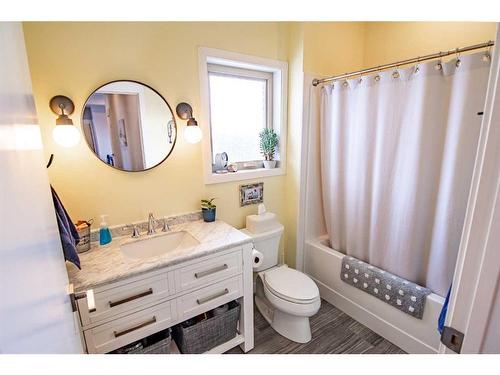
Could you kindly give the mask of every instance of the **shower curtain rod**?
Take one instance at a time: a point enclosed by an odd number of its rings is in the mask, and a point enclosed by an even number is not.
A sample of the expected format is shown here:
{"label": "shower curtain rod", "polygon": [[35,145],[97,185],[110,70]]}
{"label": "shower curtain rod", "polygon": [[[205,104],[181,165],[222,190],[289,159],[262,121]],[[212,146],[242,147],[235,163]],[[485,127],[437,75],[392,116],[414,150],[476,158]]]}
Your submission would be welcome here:
{"label": "shower curtain rod", "polygon": [[335,76],[319,79],[313,79],[312,84],[313,86],[317,86],[320,84],[338,80],[347,78],[367,73],[370,73],[391,68],[414,63],[418,63],[424,61],[440,58],[451,55],[483,48],[490,47],[494,45],[494,41],[489,41],[484,43],[478,44],[452,50],[427,55],[405,60],[403,60],[366,69],[356,71]]}

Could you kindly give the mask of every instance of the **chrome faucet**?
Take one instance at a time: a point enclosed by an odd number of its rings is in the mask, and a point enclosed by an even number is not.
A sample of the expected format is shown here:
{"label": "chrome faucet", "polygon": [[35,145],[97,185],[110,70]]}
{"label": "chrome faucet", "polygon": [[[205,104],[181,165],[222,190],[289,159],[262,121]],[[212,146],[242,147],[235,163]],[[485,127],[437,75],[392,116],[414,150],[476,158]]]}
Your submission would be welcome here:
{"label": "chrome faucet", "polygon": [[148,222],[148,229],[147,233],[148,235],[152,235],[156,233],[155,227],[156,223],[156,221],[154,218],[153,213],[149,213]]}

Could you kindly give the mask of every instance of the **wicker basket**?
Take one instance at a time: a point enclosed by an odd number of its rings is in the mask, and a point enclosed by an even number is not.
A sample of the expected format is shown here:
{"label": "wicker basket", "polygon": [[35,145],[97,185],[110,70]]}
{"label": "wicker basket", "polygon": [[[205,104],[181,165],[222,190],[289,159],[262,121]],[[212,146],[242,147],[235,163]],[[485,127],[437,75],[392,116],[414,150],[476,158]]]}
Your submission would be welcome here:
{"label": "wicker basket", "polygon": [[117,354],[170,354],[171,336],[171,330],[167,329],[147,337],[143,339],[116,350],[112,353]]}
{"label": "wicker basket", "polygon": [[229,309],[225,312],[219,315],[214,316],[187,327],[182,323],[173,327],[173,337],[178,346],[181,353],[186,354],[198,354],[203,353],[234,338],[237,334],[237,325],[240,313],[240,304],[236,301],[229,302]]}

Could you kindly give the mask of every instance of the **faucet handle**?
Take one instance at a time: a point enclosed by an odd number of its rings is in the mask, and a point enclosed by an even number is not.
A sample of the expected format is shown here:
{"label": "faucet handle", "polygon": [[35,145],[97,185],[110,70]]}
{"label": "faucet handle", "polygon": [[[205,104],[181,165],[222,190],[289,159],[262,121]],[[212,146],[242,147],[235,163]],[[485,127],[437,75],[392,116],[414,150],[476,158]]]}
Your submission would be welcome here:
{"label": "faucet handle", "polygon": [[138,238],[140,237],[140,233],[137,224],[132,223],[127,225],[122,229],[132,229],[132,238]]}
{"label": "faucet handle", "polygon": [[163,217],[163,219],[162,232],[166,232],[170,231],[170,227],[168,223],[168,219],[167,217]]}

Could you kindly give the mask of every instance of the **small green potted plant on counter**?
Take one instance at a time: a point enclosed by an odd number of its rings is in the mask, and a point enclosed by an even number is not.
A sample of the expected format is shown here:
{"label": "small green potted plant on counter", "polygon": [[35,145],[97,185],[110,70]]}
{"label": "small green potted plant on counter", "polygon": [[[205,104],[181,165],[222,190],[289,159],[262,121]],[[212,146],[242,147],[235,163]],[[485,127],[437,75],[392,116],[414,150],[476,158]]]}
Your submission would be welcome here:
{"label": "small green potted plant on counter", "polygon": [[276,164],[276,160],[274,160],[274,155],[276,151],[276,148],[279,143],[279,139],[277,134],[275,133],[273,129],[269,128],[265,128],[259,133],[260,141],[260,151],[264,158],[264,167],[268,169],[275,168]]}
{"label": "small green potted plant on counter", "polygon": [[211,222],[215,221],[216,213],[216,205],[212,202],[217,198],[213,198],[209,199],[202,199],[201,202],[202,211],[203,219],[206,222]]}

